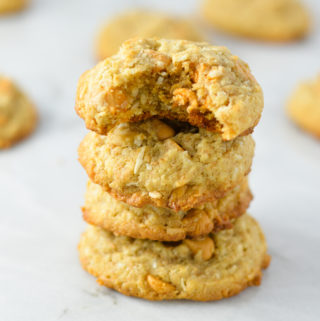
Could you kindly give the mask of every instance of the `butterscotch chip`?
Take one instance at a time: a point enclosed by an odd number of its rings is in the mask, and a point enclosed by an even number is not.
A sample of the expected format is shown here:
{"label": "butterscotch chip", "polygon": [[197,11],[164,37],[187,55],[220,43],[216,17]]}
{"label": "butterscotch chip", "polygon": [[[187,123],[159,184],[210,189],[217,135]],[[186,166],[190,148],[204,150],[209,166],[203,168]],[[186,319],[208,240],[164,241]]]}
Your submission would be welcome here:
{"label": "butterscotch chip", "polygon": [[203,301],[212,300],[217,300],[235,295],[247,287],[253,285],[259,285],[261,281],[262,269],[267,267],[270,259],[266,252],[267,248],[263,233],[255,220],[247,214],[238,219],[232,229],[221,231],[210,236],[214,245],[214,254],[205,260],[200,260],[194,255],[194,251],[183,242],[179,243],[165,243],[154,241],[134,239],[122,236],[117,236],[98,227],[90,226],[82,236],[79,246],[80,258],[83,268],[96,277],[100,284],[114,289],[126,295],[135,296],[151,300],[176,299],[186,299]]}
{"label": "butterscotch chip", "polygon": [[157,119],[152,119],[152,121],[153,127],[159,140],[163,140],[174,136],[175,134],[175,133],[174,129],[163,122]]}
{"label": "butterscotch chip", "polygon": [[161,295],[165,295],[171,293],[175,291],[175,287],[169,283],[163,281],[158,278],[153,276],[154,275],[148,275],[147,277],[147,281],[151,288],[156,292]]}
{"label": "butterscotch chip", "polygon": [[168,209],[155,207],[151,205],[147,205],[141,208],[134,207],[115,199],[100,186],[89,181],[87,187],[85,202],[83,209],[83,214],[84,218],[88,223],[99,226],[116,234],[128,236],[135,238],[144,238],[162,241],[178,241],[190,237],[198,237],[227,228],[231,228],[233,220],[245,212],[249,205],[252,197],[246,178],[241,184],[226,194],[224,198],[203,205],[196,209],[176,212]]}
{"label": "butterscotch chip", "polygon": [[37,116],[35,108],[27,96],[19,90],[11,80],[0,76],[0,148],[7,148],[26,137],[34,131],[37,121]]}
{"label": "butterscotch chip", "polygon": [[2,14],[14,12],[22,10],[28,3],[28,0],[0,0],[0,14]]}
{"label": "butterscotch chip", "polygon": [[308,12],[299,0],[246,0],[242,1],[236,0],[204,0],[202,9],[203,15],[209,23],[218,28],[231,34],[269,41],[287,41],[303,37],[308,33],[310,25],[310,18]]}
{"label": "butterscotch chip", "polygon": [[230,53],[228,49],[207,44],[182,40],[150,39],[133,39],[125,42],[117,54],[101,62],[97,66],[83,74],[79,80],[76,103],[76,111],[85,121],[87,128],[101,134],[105,134],[119,123],[143,120],[153,117],[173,119],[189,123],[197,127],[205,128],[210,131],[219,133],[224,140],[231,140],[240,135],[250,133],[259,121],[263,107],[263,95],[260,87],[252,75],[246,63]]}
{"label": "butterscotch chip", "polygon": [[288,104],[287,111],[291,119],[299,126],[316,137],[320,138],[320,75],[314,80],[301,83],[294,92],[291,97]]}
{"label": "butterscotch chip", "polygon": [[123,13],[115,17],[106,24],[101,30],[98,36],[96,49],[98,58],[103,59],[116,53],[123,42],[128,39],[136,37],[144,38],[155,37],[170,39],[183,39],[195,41],[202,41],[203,37],[194,25],[189,21],[176,17],[170,16],[156,12],[136,10]]}
{"label": "butterscotch chip", "polygon": [[94,132],[90,132],[81,143],[79,149],[79,160],[93,182],[100,185],[115,197],[131,205],[140,207],[147,204],[179,210],[186,211],[203,203],[222,197],[225,193],[241,183],[250,170],[254,151],[254,141],[250,135],[237,138],[231,141],[223,141],[220,135],[190,126],[175,123],[175,135],[167,139],[159,139],[152,119],[137,123],[127,123],[121,124],[112,129],[106,136],[99,135]]}
{"label": "butterscotch chip", "polygon": [[186,244],[194,255],[195,257],[199,256],[201,260],[209,260],[212,256],[214,253],[215,247],[213,239],[209,236],[206,236],[208,237],[204,237],[195,239],[186,239],[184,240],[184,244]]}

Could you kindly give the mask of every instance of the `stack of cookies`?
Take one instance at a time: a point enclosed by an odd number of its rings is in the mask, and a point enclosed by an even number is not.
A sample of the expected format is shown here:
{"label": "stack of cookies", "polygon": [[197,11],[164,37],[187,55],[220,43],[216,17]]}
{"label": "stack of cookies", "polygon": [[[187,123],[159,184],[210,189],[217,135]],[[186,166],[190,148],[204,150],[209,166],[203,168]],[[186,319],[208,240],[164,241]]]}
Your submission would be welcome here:
{"label": "stack of cookies", "polygon": [[170,299],[215,300],[235,295],[248,286],[260,284],[261,271],[269,262],[264,236],[257,222],[245,212],[252,198],[247,179],[254,153],[254,142],[250,134],[258,122],[263,108],[263,93],[246,64],[223,47],[181,40],[135,39],[124,42],[118,53],[101,62],[97,66],[83,74],[79,81],[75,111],[85,120],[87,128],[91,130],[79,147],[79,160],[90,178],[87,188],[85,203],[83,208],[84,218],[90,225],[79,243],[80,259],[84,269],[98,278],[98,282],[125,294],[153,300]]}

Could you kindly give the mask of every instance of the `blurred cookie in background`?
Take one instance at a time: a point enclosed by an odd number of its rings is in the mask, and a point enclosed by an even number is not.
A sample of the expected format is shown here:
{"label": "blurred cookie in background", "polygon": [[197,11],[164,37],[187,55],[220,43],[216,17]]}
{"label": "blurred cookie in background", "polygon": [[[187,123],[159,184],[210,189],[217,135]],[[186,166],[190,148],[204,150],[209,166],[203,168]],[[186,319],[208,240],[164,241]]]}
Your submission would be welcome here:
{"label": "blurred cookie in background", "polygon": [[20,91],[12,81],[0,75],[0,148],[7,148],[24,138],[33,132],[37,123],[37,114],[33,105],[26,95]]}
{"label": "blurred cookie in background", "polygon": [[28,0],[0,0],[0,14],[2,14],[14,12],[19,11],[25,8],[28,2]]}
{"label": "blurred cookie in background", "polygon": [[310,18],[306,9],[299,0],[204,0],[202,6],[202,13],[208,23],[221,30],[232,34],[261,40],[272,41],[288,41],[304,37],[308,32],[310,28]]}
{"label": "blurred cookie in background", "polygon": [[140,37],[142,38],[155,37],[170,39],[182,39],[196,41],[202,41],[204,38],[199,30],[191,22],[186,19],[179,18],[174,16],[169,16],[163,13],[145,11],[141,10],[136,10],[123,13],[115,17],[111,20],[103,27],[98,35],[96,50],[97,57],[101,60],[116,53],[123,42],[129,38]]}
{"label": "blurred cookie in background", "polygon": [[303,129],[312,134],[320,139],[320,73],[316,79],[307,81],[299,84],[289,100],[287,111],[290,118],[299,126]]}

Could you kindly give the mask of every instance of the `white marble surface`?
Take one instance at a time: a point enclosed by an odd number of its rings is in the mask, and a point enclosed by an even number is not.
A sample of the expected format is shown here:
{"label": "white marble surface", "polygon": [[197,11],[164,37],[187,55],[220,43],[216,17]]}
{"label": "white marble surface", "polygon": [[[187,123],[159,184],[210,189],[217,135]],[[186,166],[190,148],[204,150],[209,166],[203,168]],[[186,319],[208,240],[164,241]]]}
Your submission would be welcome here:
{"label": "white marble surface", "polygon": [[40,124],[34,136],[12,149],[0,152],[0,321],[40,320],[187,320],[205,319],[224,320],[320,320],[320,286],[319,275],[320,253],[320,143],[297,129],[284,115],[284,105],[289,94],[299,79],[309,77],[320,71],[320,4],[317,0],[309,1],[315,20],[314,33],[304,42],[281,45],[261,44],[212,33],[208,34],[217,43],[227,45],[230,49],[248,62],[265,91],[265,108],[262,120],[254,135],[257,145],[251,183],[255,198],[249,211],[261,222],[266,234],[273,259],[270,268],[265,272],[262,287],[248,289],[237,297],[213,303],[177,302],[154,303],[123,296],[98,286],[93,278],[80,269],[76,247],[80,234],[85,228],[80,211],[87,177],[77,161],[76,149],[86,131],[84,125],[73,110],[76,84],[80,74],[95,63],[92,48],[92,39],[100,23],[107,17],[127,6],[146,4],[149,8],[160,8],[178,13],[192,14],[197,8],[197,1],[163,1],[35,0],[28,11],[14,16],[0,18],[0,71],[16,79],[35,101],[40,113]]}

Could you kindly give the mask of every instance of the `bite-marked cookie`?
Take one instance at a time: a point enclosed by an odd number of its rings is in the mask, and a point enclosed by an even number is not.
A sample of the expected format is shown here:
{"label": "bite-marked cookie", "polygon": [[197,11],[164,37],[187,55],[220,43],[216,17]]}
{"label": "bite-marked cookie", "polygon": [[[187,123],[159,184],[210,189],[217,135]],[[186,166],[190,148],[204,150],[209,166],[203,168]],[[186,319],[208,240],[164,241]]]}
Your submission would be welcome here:
{"label": "bite-marked cookie", "polygon": [[229,297],[239,293],[248,286],[260,284],[262,275],[261,270],[269,265],[270,258],[267,254],[267,247],[263,233],[256,221],[248,215],[242,215],[236,222],[233,228],[229,230],[224,230],[199,239],[187,239],[178,243],[165,243],[157,241],[134,239],[123,236],[117,236],[98,227],[90,226],[82,236],[79,246],[80,259],[84,269],[97,278],[98,283],[114,289],[126,295],[135,296],[151,300],[176,299],[186,299],[203,301],[216,300]]}
{"label": "bite-marked cookie", "polygon": [[97,55],[99,59],[103,59],[116,53],[123,42],[128,39],[138,37],[143,38],[156,37],[170,39],[182,39],[196,41],[202,41],[203,37],[194,25],[188,20],[156,12],[137,10],[123,13],[115,17],[102,28],[98,36],[97,43]]}
{"label": "bite-marked cookie", "polygon": [[76,103],[76,111],[85,121],[87,128],[105,135],[112,127],[123,122],[134,122],[154,117],[167,118],[187,122],[197,127],[205,128],[210,131],[219,133],[224,140],[231,140],[238,136],[250,133],[259,121],[263,107],[263,95],[260,87],[251,73],[246,63],[230,53],[228,49],[207,44],[181,40],[151,39],[135,39],[124,42],[117,54],[102,61],[97,66],[83,74],[79,80]]}
{"label": "bite-marked cookie", "polygon": [[298,87],[294,92],[289,101],[287,110],[289,115],[292,120],[302,128],[316,137],[320,138],[320,74],[316,79],[307,82],[301,83]]}
{"label": "bite-marked cookie", "polygon": [[0,148],[7,148],[26,137],[34,131],[37,121],[37,112],[27,96],[19,90],[12,81],[4,77],[0,76]]}
{"label": "bite-marked cookie", "polygon": [[308,33],[310,26],[310,18],[308,12],[299,0],[203,0],[203,14],[207,21],[217,28],[232,34],[263,40],[272,41],[288,41],[303,37]]}
{"label": "bite-marked cookie", "polygon": [[221,135],[193,127],[186,123],[166,122],[155,119],[134,123],[124,123],[115,127],[105,136],[90,131],[78,148],[80,162],[93,182],[100,185],[115,197],[131,205],[139,207],[149,204],[159,207],[166,207],[177,211],[181,210],[186,211],[202,204],[224,196],[227,191],[240,184],[250,170],[254,152],[254,142],[251,135],[239,137],[231,141],[222,141]]}
{"label": "bite-marked cookie", "polygon": [[28,0],[0,0],[0,14],[9,13],[19,11],[25,8],[28,2]]}
{"label": "bite-marked cookie", "polygon": [[160,208],[149,205],[142,208],[134,207],[115,199],[98,185],[88,181],[84,207],[82,208],[84,219],[90,224],[99,226],[118,235],[124,235],[129,237],[155,240],[162,241],[178,241],[190,237],[197,237],[206,235],[213,232],[232,227],[233,220],[245,213],[252,199],[252,195],[248,186],[247,179],[244,179],[243,183],[227,193],[225,197],[216,201],[204,204],[198,208],[192,209],[186,212],[182,211],[177,212],[164,208]]}

